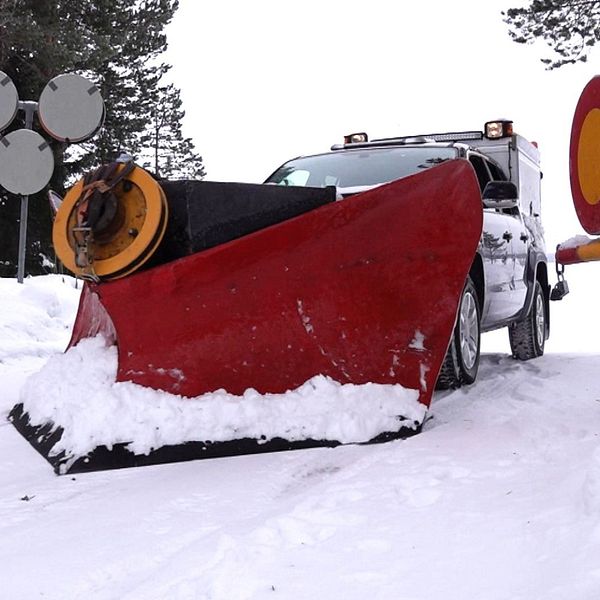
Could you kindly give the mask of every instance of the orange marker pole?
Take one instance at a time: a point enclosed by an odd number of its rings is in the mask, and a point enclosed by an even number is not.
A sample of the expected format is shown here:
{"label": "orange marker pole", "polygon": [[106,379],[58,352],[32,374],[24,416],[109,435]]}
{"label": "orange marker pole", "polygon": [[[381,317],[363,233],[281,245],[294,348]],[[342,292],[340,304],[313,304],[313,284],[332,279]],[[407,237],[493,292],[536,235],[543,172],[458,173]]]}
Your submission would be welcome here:
{"label": "orange marker pole", "polygon": [[589,242],[578,245],[559,245],[556,251],[556,262],[563,265],[575,264],[584,262],[588,262],[600,260],[600,239],[596,240],[590,240]]}

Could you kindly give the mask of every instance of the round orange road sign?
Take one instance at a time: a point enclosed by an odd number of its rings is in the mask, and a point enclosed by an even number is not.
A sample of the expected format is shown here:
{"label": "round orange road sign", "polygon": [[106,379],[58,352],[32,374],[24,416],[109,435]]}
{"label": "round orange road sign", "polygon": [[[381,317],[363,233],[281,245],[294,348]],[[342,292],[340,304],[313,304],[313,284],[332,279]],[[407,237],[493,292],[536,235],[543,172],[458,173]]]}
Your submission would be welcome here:
{"label": "round orange road sign", "polygon": [[577,215],[582,226],[588,233],[596,235],[600,233],[600,76],[596,76],[584,88],[577,105],[572,125],[569,160],[571,188],[574,203]]}

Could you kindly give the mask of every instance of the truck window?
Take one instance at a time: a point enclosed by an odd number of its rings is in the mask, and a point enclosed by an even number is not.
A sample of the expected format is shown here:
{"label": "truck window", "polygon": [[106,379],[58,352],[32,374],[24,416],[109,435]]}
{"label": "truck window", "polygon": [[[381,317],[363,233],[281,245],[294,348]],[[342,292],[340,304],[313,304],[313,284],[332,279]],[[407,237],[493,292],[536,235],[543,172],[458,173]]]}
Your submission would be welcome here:
{"label": "truck window", "polygon": [[487,183],[491,180],[491,176],[486,166],[486,163],[483,158],[472,153],[469,157],[469,161],[472,165],[475,171],[482,194]]}
{"label": "truck window", "polygon": [[[508,180],[501,168],[491,161],[486,158],[475,154],[470,154],[469,159],[475,170],[482,194],[485,186],[489,181],[506,181]],[[496,212],[514,216],[519,214],[519,208],[517,207],[512,208],[494,209]]]}
{"label": "truck window", "polygon": [[[302,185],[320,187],[335,185],[339,188],[351,188],[355,186],[371,186],[383,184],[416,173],[457,157],[457,149],[450,147],[407,146],[409,147],[379,148],[366,148],[300,158],[287,162],[268,178],[266,182],[282,185]],[[302,171],[302,177],[295,174]]]}
{"label": "truck window", "polygon": [[497,181],[507,181],[507,178],[501,168],[494,163],[490,161],[486,161],[487,166],[491,174],[492,180]]}

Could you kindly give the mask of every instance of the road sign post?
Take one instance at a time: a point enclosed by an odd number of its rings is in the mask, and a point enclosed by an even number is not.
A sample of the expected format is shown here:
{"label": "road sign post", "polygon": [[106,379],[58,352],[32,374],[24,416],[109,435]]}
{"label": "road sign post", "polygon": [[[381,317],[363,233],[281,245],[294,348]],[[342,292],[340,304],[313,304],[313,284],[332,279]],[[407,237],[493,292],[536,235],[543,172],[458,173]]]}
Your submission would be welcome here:
{"label": "road sign post", "polygon": [[[28,220],[28,211],[29,195],[21,195],[20,225],[19,236],[18,259],[18,270],[17,275],[18,283],[23,283],[26,255],[27,226]],[[33,102],[19,102],[19,108],[25,111],[25,128],[29,130],[33,129],[33,116],[37,108],[37,103]]]}
{"label": "road sign post", "polygon": [[25,114],[25,127],[0,136],[0,186],[21,197],[17,278],[19,283],[23,283],[25,267],[29,196],[42,190],[50,181],[54,168],[54,157],[48,142],[33,130],[34,116],[37,112],[39,123],[47,134],[62,143],[76,143],[92,138],[102,125],[105,112],[104,103],[96,86],[85,78],[75,74],[63,74],[52,79],[43,90],[39,102],[19,101],[17,90],[9,77],[0,70],[0,132],[7,128],[21,109]]}

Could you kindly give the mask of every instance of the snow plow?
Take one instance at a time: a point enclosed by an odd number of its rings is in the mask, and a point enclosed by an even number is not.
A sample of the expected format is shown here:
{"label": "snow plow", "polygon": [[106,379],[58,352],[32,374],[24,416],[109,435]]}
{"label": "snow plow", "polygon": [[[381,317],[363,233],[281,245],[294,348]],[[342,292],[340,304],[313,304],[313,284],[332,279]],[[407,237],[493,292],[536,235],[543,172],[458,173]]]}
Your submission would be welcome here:
{"label": "snow plow", "polygon": [[[600,235],[600,160],[600,76],[596,76],[585,87],[578,102],[573,119],[569,155],[569,168],[572,197],[577,216],[583,228],[589,235]],[[564,267],[567,265],[600,260],[600,239],[593,239],[581,234],[558,245],[556,249],[556,263],[558,282],[552,291],[552,300],[560,300],[570,291],[564,276]]]}
{"label": "snow plow", "polygon": [[[340,199],[335,189],[194,181],[155,181],[147,172],[131,163],[111,164],[89,174],[67,193],[56,215],[53,233],[55,248],[64,265],[85,281],[69,348],[98,335],[118,349],[117,382],[130,382],[202,403],[202,395],[220,389],[239,395],[250,387],[263,395],[291,391],[318,374],[343,384],[398,384],[412,391],[422,406],[428,406],[453,332],[459,300],[481,236],[482,222],[481,197],[474,171],[466,160],[450,160],[419,173]],[[55,447],[70,424],[34,417],[27,403],[20,403],[10,413],[11,422],[54,467],[57,474],[237,454],[340,444],[337,439],[286,439],[285,432],[271,438],[210,440],[199,430],[192,441],[137,454],[129,449],[130,439],[97,448],[81,457]],[[397,413],[395,427],[358,442],[382,441],[415,433],[422,424]]]}

